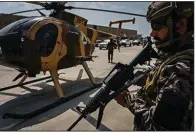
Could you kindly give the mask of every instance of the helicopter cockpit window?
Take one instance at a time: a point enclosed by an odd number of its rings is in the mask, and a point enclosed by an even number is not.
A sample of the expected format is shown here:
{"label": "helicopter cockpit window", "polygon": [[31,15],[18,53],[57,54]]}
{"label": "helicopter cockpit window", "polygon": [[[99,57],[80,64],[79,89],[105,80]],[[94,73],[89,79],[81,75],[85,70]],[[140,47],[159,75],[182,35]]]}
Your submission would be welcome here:
{"label": "helicopter cockpit window", "polygon": [[31,26],[37,22],[38,22],[44,19],[44,17],[32,17],[34,18],[30,17],[32,18],[25,18],[14,22],[6,26],[2,29],[1,28],[0,35],[8,34],[6,33],[16,32],[24,30],[28,30]]}
{"label": "helicopter cockpit window", "polygon": [[24,23],[30,19],[31,18],[25,18],[20,20],[19,20],[10,24],[6,26],[2,29],[0,31],[0,35],[2,35],[6,34],[10,32],[10,30],[19,25]]}
{"label": "helicopter cockpit window", "polygon": [[41,27],[37,32],[35,36],[35,40],[39,42],[40,44],[40,50],[41,56],[45,57],[50,55],[52,52],[55,46],[57,39],[58,33],[58,29],[55,24],[49,23],[51,24],[47,24]]}
{"label": "helicopter cockpit window", "polygon": [[32,26],[36,23],[44,19],[44,17],[36,17],[33,19],[31,19],[27,21],[23,24],[21,24],[16,27],[11,31],[14,32],[15,32],[23,30],[27,30],[31,28],[31,26]]}

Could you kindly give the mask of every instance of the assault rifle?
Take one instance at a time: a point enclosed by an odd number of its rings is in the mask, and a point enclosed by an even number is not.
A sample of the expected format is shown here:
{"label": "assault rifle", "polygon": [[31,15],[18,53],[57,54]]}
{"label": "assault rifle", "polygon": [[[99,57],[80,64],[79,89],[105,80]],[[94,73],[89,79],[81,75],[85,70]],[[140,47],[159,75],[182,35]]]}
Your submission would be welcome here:
{"label": "assault rifle", "polygon": [[76,108],[81,114],[81,116],[66,130],[68,131],[72,130],[72,129],[82,118],[86,118],[87,115],[95,111],[99,108],[99,112],[98,117],[97,126],[96,128],[98,129],[101,123],[102,118],[104,109],[107,104],[113,99],[116,97],[122,92],[126,90],[132,85],[137,83],[141,78],[145,76],[146,72],[143,72],[143,74],[136,75],[136,72],[134,75],[134,70],[135,66],[139,64],[142,65],[147,61],[151,60],[151,58],[157,58],[158,56],[154,49],[153,49],[151,44],[147,44],[133,60],[127,65],[128,64],[117,63],[114,67],[109,73],[106,77],[103,82],[103,84],[97,94],[87,102],[86,106],[82,111],[81,108],[77,106]]}

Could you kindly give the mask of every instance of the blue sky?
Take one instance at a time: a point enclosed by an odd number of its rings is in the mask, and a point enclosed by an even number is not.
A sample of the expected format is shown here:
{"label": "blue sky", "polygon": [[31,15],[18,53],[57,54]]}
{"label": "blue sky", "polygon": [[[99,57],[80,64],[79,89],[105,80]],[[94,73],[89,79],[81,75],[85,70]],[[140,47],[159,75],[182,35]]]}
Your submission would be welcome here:
{"label": "blue sky", "polygon": [[[144,17],[141,17],[126,15],[111,13],[93,11],[77,10],[65,10],[67,11],[81,16],[87,19],[88,19],[88,24],[93,24],[97,25],[108,26],[110,21],[125,20],[134,18],[136,19],[135,24],[129,23],[123,23],[122,28],[129,29],[133,29],[138,31],[138,34],[142,34],[143,38],[144,37],[150,34],[150,26],[149,24]],[[65,5],[69,6],[69,5],[73,6],[82,7],[95,8],[111,10],[134,13],[142,14],[146,15],[147,8],[150,2],[130,2],[126,1],[124,2],[69,2]],[[20,11],[28,9],[41,8],[40,6],[27,3],[23,2],[1,2],[0,5],[0,13],[11,13],[16,11]],[[29,13],[24,13],[19,15],[29,16],[34,15],[32,16],[37,16],[41,15],[37,12],[33,12]],[[43,11],[43,13],[48,14],[51,12],[49,11]],[[114,24],[116,25],[112,25],[112,27],[118,27],[118,24]]]}

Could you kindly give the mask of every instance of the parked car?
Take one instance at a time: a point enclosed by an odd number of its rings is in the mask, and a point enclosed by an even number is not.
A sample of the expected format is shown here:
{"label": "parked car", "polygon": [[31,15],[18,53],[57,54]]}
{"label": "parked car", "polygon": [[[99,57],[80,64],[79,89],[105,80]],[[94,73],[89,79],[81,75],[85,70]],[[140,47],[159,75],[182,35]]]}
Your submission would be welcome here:
{"label": "parked car", "polygon": [[133,47],[135,45],[140,46],[138,45],[142,44],[140,40],[134,40],[133,43]]}
{"label": "parked car", "polygon": [[107,40],[103,40],[100,44],[99,42],[99,47],[100,51],[102,49],[107,49],[107,46],[110,41],[109,39],[105,39]]}
{"label": "parked car", "polygon": [[[103,40],[100,44],[99,42],[99,47],[100,51],[102,49],[107,49],[107,46],[110,41],[110,39],[105,39],[107,40]],[[117,45],[114,45],[116,46],[114,47],[116,50],[117,46]],[[117,43],[114,41],[115,44]]]}
{"label": "parked car", "polygon": [[104,40],[96,40],[94,44],[96,46],[94,47],[99,47],[99,43],[100,43]]}
{"label": "parked car", "polygon": [[119,42],[120,46],[125,46],[123,47],[130,46],[132,45],[132,40],[127,39],[123,39]]}

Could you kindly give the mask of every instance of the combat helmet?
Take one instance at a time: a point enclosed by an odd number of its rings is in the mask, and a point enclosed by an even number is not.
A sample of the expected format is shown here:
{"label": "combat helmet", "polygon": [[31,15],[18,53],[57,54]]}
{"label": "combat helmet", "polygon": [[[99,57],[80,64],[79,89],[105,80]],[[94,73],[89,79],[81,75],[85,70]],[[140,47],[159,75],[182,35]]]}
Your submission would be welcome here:
{"label": "combat helmet", "polygon": [[149,5],[148,10],[146,16],[147,21],[151,23],[151,25],[152,29],[157,30],[159,30],[164,27],[168,27],[169,32],[168,36],[165,40],[161,41],[157,41],[155,42],[158,49],[167,49],[170,47],[171,49],[171,46],[176,39],[180,39],[175,35],[176,29],[174,25],[176,20],[177,20],[180,18],[185,18],[189,19],[189,17],[193,17],[194,9],[194,2],[153,2]]}

